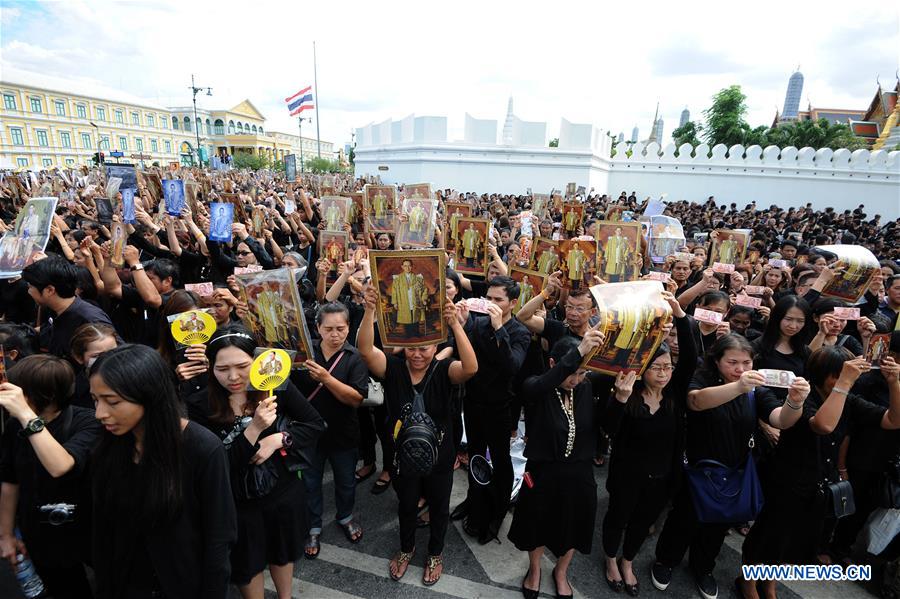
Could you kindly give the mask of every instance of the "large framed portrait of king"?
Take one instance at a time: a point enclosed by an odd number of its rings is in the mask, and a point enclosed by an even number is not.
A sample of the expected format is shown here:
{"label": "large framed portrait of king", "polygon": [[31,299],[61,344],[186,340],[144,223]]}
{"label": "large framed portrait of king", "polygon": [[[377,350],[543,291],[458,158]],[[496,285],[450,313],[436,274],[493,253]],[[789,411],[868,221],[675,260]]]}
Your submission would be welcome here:
{"label": "large framed portrait of king", "polygon": [[455,270],[460,273],[477,276],[486,277],[489,265],[488,248],[488,238],[491,221],[487,219],[460,217],[457,222],[456,236],[454,240],[455,262]]}
{"label": "large framed portrait of king", "polygon": [[402,247],[425,248],[431,248],[435,232],[434,224],[437,207],[437,200],[417,197],[403,199],[402,210],[407,217],[398,223],[397,243]]}
{"label": "large framed portrait of king", "polygon": [[641,226],[638,222],[623,222],[599,221],[596,227],[595,236],[598,247],[598,276],[609,283],[633,281],[640,278],[642,259],[640,252]]}
{"label": "large framed portrait of king", "polygon": [[329,261],[330,267],[326,275],[326,283],[329,285],[335,282],[339,276],[339,265],[349,259],[349,235],[344,231],[340,232],[328,231],[321,231],[318,238],[319,246],[319,256]]}
{"label": "large framed portrait of king", "polygon": [[513,314],[517,314],[522,307],[542,291],[548,274],[513,266],[509,267],[509,276],[519,284],[520,290],[519,296],[512,310]]}
{"label": "large framed portrait of king", "polygon": [[343,196],[328,196],[321,199],[321,215],[322,219],[325,224],[325,230],[337,232],[345,231],[345,225],[349,222],[349,218],[351,199]]}
{"label": "large framed portrait of king", "polygon": [[378,292],[378,304],[377,315],[380,338],[386,347],[416,347],[440,343],[446,340],[448,327],[442,315],[443,305],[446,301],[445,284],[446,253],[442,250],[373,251],[369,252],[373,284]]}
{"label": "large framed portrait of king", "polygon": [[404,199],[429,199],[434,197],[432,192],[431,183],[419,183],[417,184],[412,184],[404,185],[403,190],[400,195]]}
{"label": "large framed portrait of king", "polygon": [[748,243],[748,237],[745,233],[734,230],[724,229],[718,229],[714,231],[712,247],[710,254],[709,262],[710,266],[716,263],[739,265],[744,262]]}
{"label": "large framed portrait of king", "polygon": [[455,240],[457,232],[459,218],[464,217],[472,217],[472,205],[462,202],[445,202],[445,213],[446,225],[444,233],[445,246],[448,252],[453,252],[455,248]]}
{"label": "large framed portrait of king", "polygon": [[531,251],[529,257],[528,269],[546,274],[551,274],[557,270],[559,266],[559,241],[542,237],[536,237],[531,246]]}
{"label": "large framed portrait of king", "polygon": [[601,284],[590,288],[600,319],[600,327],[605,336],[603,344],[584,358],[583,367],[612,376],[622,372],[634,371],[640,376],[644,372],[656,350],[663,341],[664,326],[671,318],[671,306],[662,298],[663,284],[658,281],[635,281],[622,283]]}
{"label": "large framed portrait of king", "polygon": [[561,241],[559,247],[560,264],[559,268],[562,272],[562,279],[563,289],[576,290],[589,287],[593,282],[593,278],[596,273],[597,255],[597,242],[593,240],[586,240],[582,238]]}
{"label": "large framed portrait of king", "polygon": [[372,233],[379,233],[384,232],[392,234],[395,232],[395,219],[394,212],[397,206],[397,187],[392,185],[376,185],[366,184],[364,188],[366,211],[365,223],[367,232]]}

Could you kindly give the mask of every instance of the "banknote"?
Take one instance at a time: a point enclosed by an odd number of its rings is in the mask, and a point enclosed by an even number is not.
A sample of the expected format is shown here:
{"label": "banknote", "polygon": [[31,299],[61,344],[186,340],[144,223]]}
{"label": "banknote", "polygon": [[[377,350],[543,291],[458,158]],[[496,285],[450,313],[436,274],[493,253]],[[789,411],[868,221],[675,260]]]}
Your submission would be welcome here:
{"label": "banknote", "polygon": [[210,296],[214,294],[214,284],[211,282],[201,282],[203,283],[187,284],[184,285],[184,289],[187,291],[191,291],[202,297]]}
{"label": "banknote", "polygon": [[730,273],[734,272],[735,268],[734,264],[729,264],[717,262],[714,262],[712,268],[714,272],[719,273]]}
{"label": "banknote", "polygon": [[859,320],[860,316],[860,308],[840,307],[835,307],[833,311],[833,315],[838,318],[845,320]]}
{"label": "banknote", "polygon": [[748,295],[742,295],[737,295],[735,299],[735,304],[741,306],[753,308],[759,308],[761,305],[762,299],[758,297],[752,297]]}
{"label": "banknote", "polygon": [[789,388],[795,379],[795,376],[793,372],[787,370],[769,369],[760,369],[758,372],[766,378],[765,386],[770,387],[774,387]]}
{"label": "banknote", "polygon": [[712,324],[717,324],[721,323],[723,319],[723,315],[717,312],[700,308],[696,308],[694,314],[695,320]]}
{"label": "banknote", "polygon": [[765,288],[765,286],[747,285],[742,289],[746,294],[753,295],[763,295]]}
{"label": "banknote", "polygon": [[485,298],[469,298],[467,301],[467,306],[469,311],[478,313],[489,314],[488,306],[492,304],[492,302]]}

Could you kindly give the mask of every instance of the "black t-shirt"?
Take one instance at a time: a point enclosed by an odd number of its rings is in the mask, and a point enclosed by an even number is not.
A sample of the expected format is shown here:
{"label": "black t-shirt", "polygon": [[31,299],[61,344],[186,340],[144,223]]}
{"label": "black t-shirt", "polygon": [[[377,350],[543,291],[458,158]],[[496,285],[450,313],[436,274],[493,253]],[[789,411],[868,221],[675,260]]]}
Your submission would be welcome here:
{"label": "black t-shirt", "polygon": [[87,323],[101,323],[113,326],[109,316],[99,307],[76,297],[71,305],[65,311],[53,318],[48,345],[48,352],[60,357],[69,358],[70,342],[74,331],[80,326]]}
{"label": "black t-shirt", "polygon": [[[687,410],[687,432],[686,445],[688,461],[692,463],[704,459],[711,459],[732,467],[743,465],[750,450],[749,441],[756,427],[762,396],[771,393],[765,388],[759,387],[754,390],[755,406],[751,408],[751,401],[747,394],[743,394],[715,408],[699,411]],[[716,373],[710,373],[702,369],[696,372],[688,388],[691,391],[723,385],[725,381]]]}
{"label": "black t-shirt", "polygon": [[[429,365],[430,379],[424,387],[429,374],[425,375],[415,387],[423,396],[425,410],[444,433],[439,450],[438,463],[441,467],[452,467],[454,452],[452,429],[453,425],[452,415],[451,389],[452,385],[449,376],[449,369],[453,359],[435,360]],[[386,355],[386,368],[384,380],[385,401],[389,420],[389,430],[393,432],[395,424],[399,420],[403,406],[413,400],[413,386],[405,359],[395,355]]]}
{"label": "black t-shirt", "polygon": [[[291,375],[291,379],[305,397],[315,396],[309,401],[327,423],[328,427],[319,442],[319,447],[327,450],[331,449],[338,450],[356,448],[359,444],[359,427],[357,408],[343,403],[336,399],[324,385],[317,393],[315,390],[319,384],[311,378],[307,370],[294,370]],[[368,391],[368,370],[357,349],[348,343],[328,360],[325,359],[321,349],[321,340],[315,340],[312,346],[316,362],[328,370],[343,352],[343,357],[331,373],[339,381],[355,389],[365,398]]]}
{"label": "black t-shirt", "polygon": [[[101,433],[101,427],[92,410],[70,406],[46,424],[46,428],[73,458],[74,466],[67,474],[58,478],[51,477],[37,457],[30,441],[17,435],[23,429],[17,419],[7,419],[0,456],[0,481],[19,485],[17,513],[18,522],[29,550],[32,554],[57,563],[76,563],[85,557],[85,541],[89,538],[91,509],[88,483],[84,476],[90,456]],[[72,523],[55,526],[45,523],[47,515],[40,512],[39,506],[57,503],[75,504],[75,518]]]}
{"label": "black t-shirt", "polygon": [[[761,339],[757,339],[752,343],[756,356],[754,360],[754,369],[768,369],[787,370],[793,372],[797,377],[805,377],[805,363],[809,353],[808,349],[799,353],[785,354],[775,349],[767,351],[762,348]],[[775,387],[770,389],[778,399],[784,400],[787,397],[788,389]]]}
{"label": "black t-shirt", "polygon": [[22,323],[34,325],[37,314],[37,306],[28,293],[28,285],[23,278],[18,278],[0,282],[0,312],[7,322]]}
{"label": "black t-shirt", "polygon": [[544,320],[544,329],[541,335],[548,343],[548,352],[552,351],[554,344],[566,336],[570,336],[580,342],[583,337],[577,334],[564,322],[557,320],[546,318]]}

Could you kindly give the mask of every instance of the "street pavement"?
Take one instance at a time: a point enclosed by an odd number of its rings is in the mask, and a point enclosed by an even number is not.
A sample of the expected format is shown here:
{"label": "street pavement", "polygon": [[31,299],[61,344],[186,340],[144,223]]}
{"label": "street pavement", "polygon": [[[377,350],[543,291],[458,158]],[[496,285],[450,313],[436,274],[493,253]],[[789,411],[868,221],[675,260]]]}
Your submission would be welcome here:
{"label": "street pavement", "polygon": [[[311,561],[303,559],[297,561],[292,596],[322,599],[372,599],[376,598],[421,599],[457,598],[514,599],[521,597],[520,585],[527,567],[527,555],[519,551],[505,538],[512,516],[507,516],[499,541],[482,546],[462,532],[461,522],[450,523],[446,539],[443,576],[436,585],[427,589],[421,581],[429,531],[424,528],[417,531],[418,551],[402,581],[394,582],[388,575],[388,561],[399,546],[396,511],[397,501],[392,489],[376,497],[370,493],[375,476],[363,482],[357,490],[356,513],[365,531],[363,539],[356,545],[350,543],[334,522],[333,480],[329,469],[324,482],[326,524],[321,538],[322,548],[319,558]],[[619,597],[606,586],[603,573],[599,529],[608,499],[605,487],[606,468],[595,469],[599,493],[599,503],[592,555],[575,554],[568,576],[577,598]],[[653,535],[645,543],[635,562],[642,597],[681,599],[699,597],[685,563],[675,570],[671,584],[664,594],[653,588],[649,575],[656,539]],[[779,598],[812,597],[819,599],[871,599],[872,595],[857,584],[845,583],[793,583],[778,586]],[[739,571],[741,536],[731,532],[720,554],[715,572],[721,597],[734,598],[733,581]],[[21,598],[8,568],[0,566],[0,598]],[[555,597],[551,575],[553,555],[547,554],[542,569],[542,597]],[[464,499],[467,484],[465,471],[455,472],[451,509]],[[266,598],[275,598],[274,587],[267,575]],[[230,597],[241,599],[235,588]]]}

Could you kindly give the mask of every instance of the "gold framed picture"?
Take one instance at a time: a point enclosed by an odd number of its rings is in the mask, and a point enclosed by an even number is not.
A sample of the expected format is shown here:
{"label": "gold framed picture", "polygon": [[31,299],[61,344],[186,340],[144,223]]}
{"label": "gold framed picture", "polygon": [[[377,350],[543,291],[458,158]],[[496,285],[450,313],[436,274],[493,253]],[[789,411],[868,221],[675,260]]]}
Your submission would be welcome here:
{"label": "gold framed picture", "polygon": [[339,276],[339,267],[341,263],[349,259],[349,235],[344,231],[339,232],[331,231],[321,231],[319,235],[319,257],[327,259],[330,263],[330,267],[326,275],[326,284],[330,285],[336,281]]}
{"label": "gold framed picture", "polygon": [[524,305],[542,291],[548,274],[544,273],[512,266],[509,270],[509,276],[519,284],[520,288],[520,292],[517,301],[512,310],[513,314],[517,314]]}
{"label": "gold framed picture", "polygon": [[435,232],[435,218],[437,207],[437,200],[416,197],[403,199],[402,211],[406,216],[405,222],[399,221],[398,226],[397,241],[400,246],[408,246],[424,248],[431,248]]}
{"label": "gold framed picture", "polygon": [[725,229],[715,229],[716,236],[713,241],[709,259],[710,266],[716,263],[739,265],[743,263],[746,254],[748,242],[748,237],[745,233],[733,230]]}
{"label": "gold framed picture", "polygon": [[345,231],[345,226],[349,221],[349,216],[351,199],[343,196],[329,196],[322,198],[320,206],[322,220],[325,224],[325,231]]}
{"label": "gold framed picture", "polygon": [[597,255],[597,242],[592,240],[578,239],[561,240],[559,246],[560,269],[562,273],[562,283],[564,288],[572,290],[587,288],[593,283],[593,278],[596,273]]}
{"label": "gold framed picture", "polygon": [[368,184],[364,186],[366,217],[365,221],[366,231],[370,233],[380,233],[384,232],[393,234],[396,230],[394,225],[395,219],[394,212],[397,205],[397,187],[393,185],[374,185]]}
{"label": "gold framed picture", "polygon": [[491,220],[467,217],[460,217],[457,222],[457,231],[454,239],[455,263],[454,269],[460,273],[486,277],[490,260],[488,248],[489,235]]}
{"label": "gold framed picture", "polygon": [[598,273],[600,277],[609,283],[631,281],[639,279],[641,274],[642,258],[640,253],[641,225],[637,222],[622,222],[598,221],[595,233],[598,246]]}

